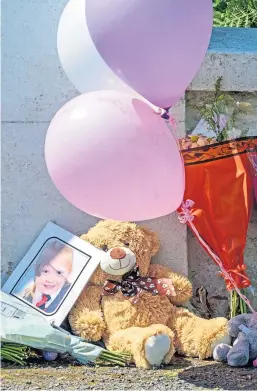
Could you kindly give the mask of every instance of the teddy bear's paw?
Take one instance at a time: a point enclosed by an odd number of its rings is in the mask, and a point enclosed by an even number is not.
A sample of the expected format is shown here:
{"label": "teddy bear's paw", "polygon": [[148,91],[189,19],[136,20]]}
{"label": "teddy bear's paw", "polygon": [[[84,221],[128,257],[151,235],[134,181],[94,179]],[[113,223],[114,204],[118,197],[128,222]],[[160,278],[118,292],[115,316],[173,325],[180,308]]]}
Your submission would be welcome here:
{"label": "teddy bear's paw", "polygon": [[213,359],[218,362],[227,362],[227,356],[229,352],[232,347],[231,346],[227,344],[222,343],[218,345],[214,348],[213,355]]}
{"label": "teddy bear's paw", "polygon": [[158,335],[149,337],[146,341],[145,344],[145,355],[148,362],[153,366],[160,366],[162,363],[167,353],[169,352],[171,343],[169,336],[165,334],[160,334]]}
{"label": "teddy bear's paw", "polygon": [[80,315],[76,317],[72,318],[70,316],[70,321],[73,333],[80,336],[85,339],[95,342],[101,339],[106,328],[106,326],[103,320],[99,311],[82,311]]}

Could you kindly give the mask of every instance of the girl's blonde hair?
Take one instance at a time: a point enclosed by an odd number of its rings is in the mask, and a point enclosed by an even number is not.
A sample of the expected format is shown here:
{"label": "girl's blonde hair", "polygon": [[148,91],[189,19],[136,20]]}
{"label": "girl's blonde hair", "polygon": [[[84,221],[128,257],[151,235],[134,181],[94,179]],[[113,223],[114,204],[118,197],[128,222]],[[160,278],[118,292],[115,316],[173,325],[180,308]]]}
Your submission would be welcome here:
{"label": "girl's blonde hair", "polygon": [[49,265],[52,260],[58,255],[71,255],[67,258],[65,260],[68,273],[72,273],[73,257],[73,249],[70,247],[56,240],[49,240],[48,242],[39,256],[37,261],[35,265],[35,274],[34,281],[31,286],[26,289],[24,294],[24,298],[34,295],[36,289],[35,278],[40,276],[42,268],[47,265]]}
{"label": "girl's blonde hair", "polygon": [[42,268],[50,263],[57,255],[70,255],[70,257],[66,259],[66,266],[69,273],[72,271],[73,257],[72,258],[73,252],[74,251],[70,247],[55,240],[56,241],[49,241],[49,242],[40,255],[35,266],[35,276],[39,276],[41,273]]}

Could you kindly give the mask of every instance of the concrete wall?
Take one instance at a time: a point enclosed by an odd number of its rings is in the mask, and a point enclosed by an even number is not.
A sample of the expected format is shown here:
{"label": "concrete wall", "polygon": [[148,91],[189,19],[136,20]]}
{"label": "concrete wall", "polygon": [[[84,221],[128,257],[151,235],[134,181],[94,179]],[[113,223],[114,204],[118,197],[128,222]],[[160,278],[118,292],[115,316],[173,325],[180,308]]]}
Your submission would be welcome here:
{"label": "concrete wall", "polygon": [[[61,13],[68,0],[25,0],[17,5],[16,1],[2,0],[2,69],[3,73],[2,86],[2,237],[2,270],[9,273],[19,261],[47,221],[51,220],[77,234],[83,233],[98,220],[94,217],[86,215],[72,206],[58,193],[47,174],[43,154],[45,135],[50,121],[58,109],[66,102],[78,94],[62,71],[56,49],[56,35],[58,23]],[[223,30],[214,31],[211,45],[204,64],[190,87],[191,91],[213,90],[214,82],[219,75],[224,75],[225,88],[237,91],[257,91],[257,67],[256,33],[249,30],[246,37],[242,36],[247,31],[241,31],[237,38],[230,30]],[[192,275],[196,286],[202,282],[200,275],[205,277],[209,275],[207,264],[212,265],[190,235],[187,244],[187,229],[178,222],[176,213],[169,216],[144,223],[159,233],[162,247],[156,261],[173,266],[175,270]],[[179,120],[179,134],[183,135],[186,129],[185,122],[185,98],[174,108],[175,115]],[[256,253],[256,220],[252,222],[251,244],[248,251],[250,261]],[[216,291],[221,291],[222,281],[217,281]],[[241,43],[249,42],[247,48],[243,50]],[[194,269],[200,280],[193,274]],[[247,63],[247,72],[244,71]]]}

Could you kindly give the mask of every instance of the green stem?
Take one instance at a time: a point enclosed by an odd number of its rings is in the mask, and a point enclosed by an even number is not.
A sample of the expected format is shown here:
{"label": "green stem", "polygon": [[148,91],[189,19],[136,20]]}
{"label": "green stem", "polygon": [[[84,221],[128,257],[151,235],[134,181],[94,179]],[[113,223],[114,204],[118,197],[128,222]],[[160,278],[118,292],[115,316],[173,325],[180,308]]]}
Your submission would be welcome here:
{"label": "green stem", "polygon": [[234,291],[231,291],[231,318],[235,317],[236,316],[238,303],[237,299],[237,295],[236,291],[232,290]]}
{"label": "green stem", "polygon": [[[242,303],[243,313],[247,313],[248,312],[246,303],[241,298]],[[246,290],[244,289],[243,288],[242,292],[246,297]]]}
{"label": "green stem", "polygon": [[233,317],[233,304],[232,300],[233,296],[233,291],[230,291],[230,319],[234,318]]}
{"label": "green stem", "polygon": [[238,315],[237,314],[238,307],[239,303],[238,296],[236,291],[234,291],[235,303],[235,311],[234,316]]}
{"label": "green stem", "polygon": [[[235,317],[238,313],[241,314],[243,314],[248,313],[248,309],[246,304],[242,298],[238,295],[236,291],[231,291],[230,296],[231,297],[230,302],[231,303],[230,316],[231,318]],[[246,292],[243,288],[242,292],[245,296],[246,294]]]}
{"label": "green stem", "polygon": [[24,365],[24,362],[21,357],[7,352],[3,352],[2,354],[1,352],[1,358],[5,359],[6,360],[21,364],[22,365]]}
{"label": "green stem", "polygon": [[130,355],[126,353],[118,353],[110,352],[106,350],[105,350],[103,351],[102,351],[99,357],[100,360],[107,361],[107,362],[121,366],[125,366],[127,363],[130,357]]}
{"label": "green stem", "polygon": [[27,347],[23,345],[16,344],[10,343],[2,343],[0,347],[0,354],[1,358],[7,360],[24,365],[25,361],[28,356],[29,351]]}
{"label": "green stem", "polygon": [[2,351],[1,354],[1,356],[8,355],[13,356],[13,357],[22,359],[21,355],[15,352],[7,351]]}
{"label": "green stem", "polygon": [[125,360],[129,358],[130,356],[129,354],[117,353],[110,352],[106,351],[102,352],[101,355],[108,357],[119,358],[119,359],[121,358]]}
{"label": "green stem", "polygon": [[103,360],[113,360],[125,363],[128,361],[122,358],[118,358],[107,355],[100,355],[99,358]]}
{"label": "green stem", "polygon": [[27,349],[23,347],[22,348],[20,347],[15,347],[11,345],[10,346],[8,345],[3,345],[5,346],[1,349],[17,352],[22,353],[22,352],[26,352]]}
{"label": "green stem", "polygon": [[115,352],[106,350],[104,350],[100,353],[106,355],[120,358],[121,357],[130,357],[130,354],[128,353]]}
{"label": "green stem", "polygon": [[239,301],[240,299],[240,313],[242,314],[246,313],[244,311],[244,305],[242,304],[244,304],[242,299],[240,297]]}

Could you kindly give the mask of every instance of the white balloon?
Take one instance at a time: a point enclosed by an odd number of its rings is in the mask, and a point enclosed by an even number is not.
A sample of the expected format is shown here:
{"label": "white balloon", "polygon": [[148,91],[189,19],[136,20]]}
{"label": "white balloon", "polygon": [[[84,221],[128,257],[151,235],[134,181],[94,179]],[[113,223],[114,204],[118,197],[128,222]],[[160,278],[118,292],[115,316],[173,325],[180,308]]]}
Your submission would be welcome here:
{"label": "white balloon", "polygon": [[69,79],[79,92],[83,93],[98,90],[117,90],[126,92],[135,96],[139,96],[135,91],[125,84],[122,80],[117,77],[101,57],[94,45],[87,27],[85,13],[85,6],[86,0],[70,0],[66,6],[60,18],[57,35],[57,47],[60,60],[64,70]]}

